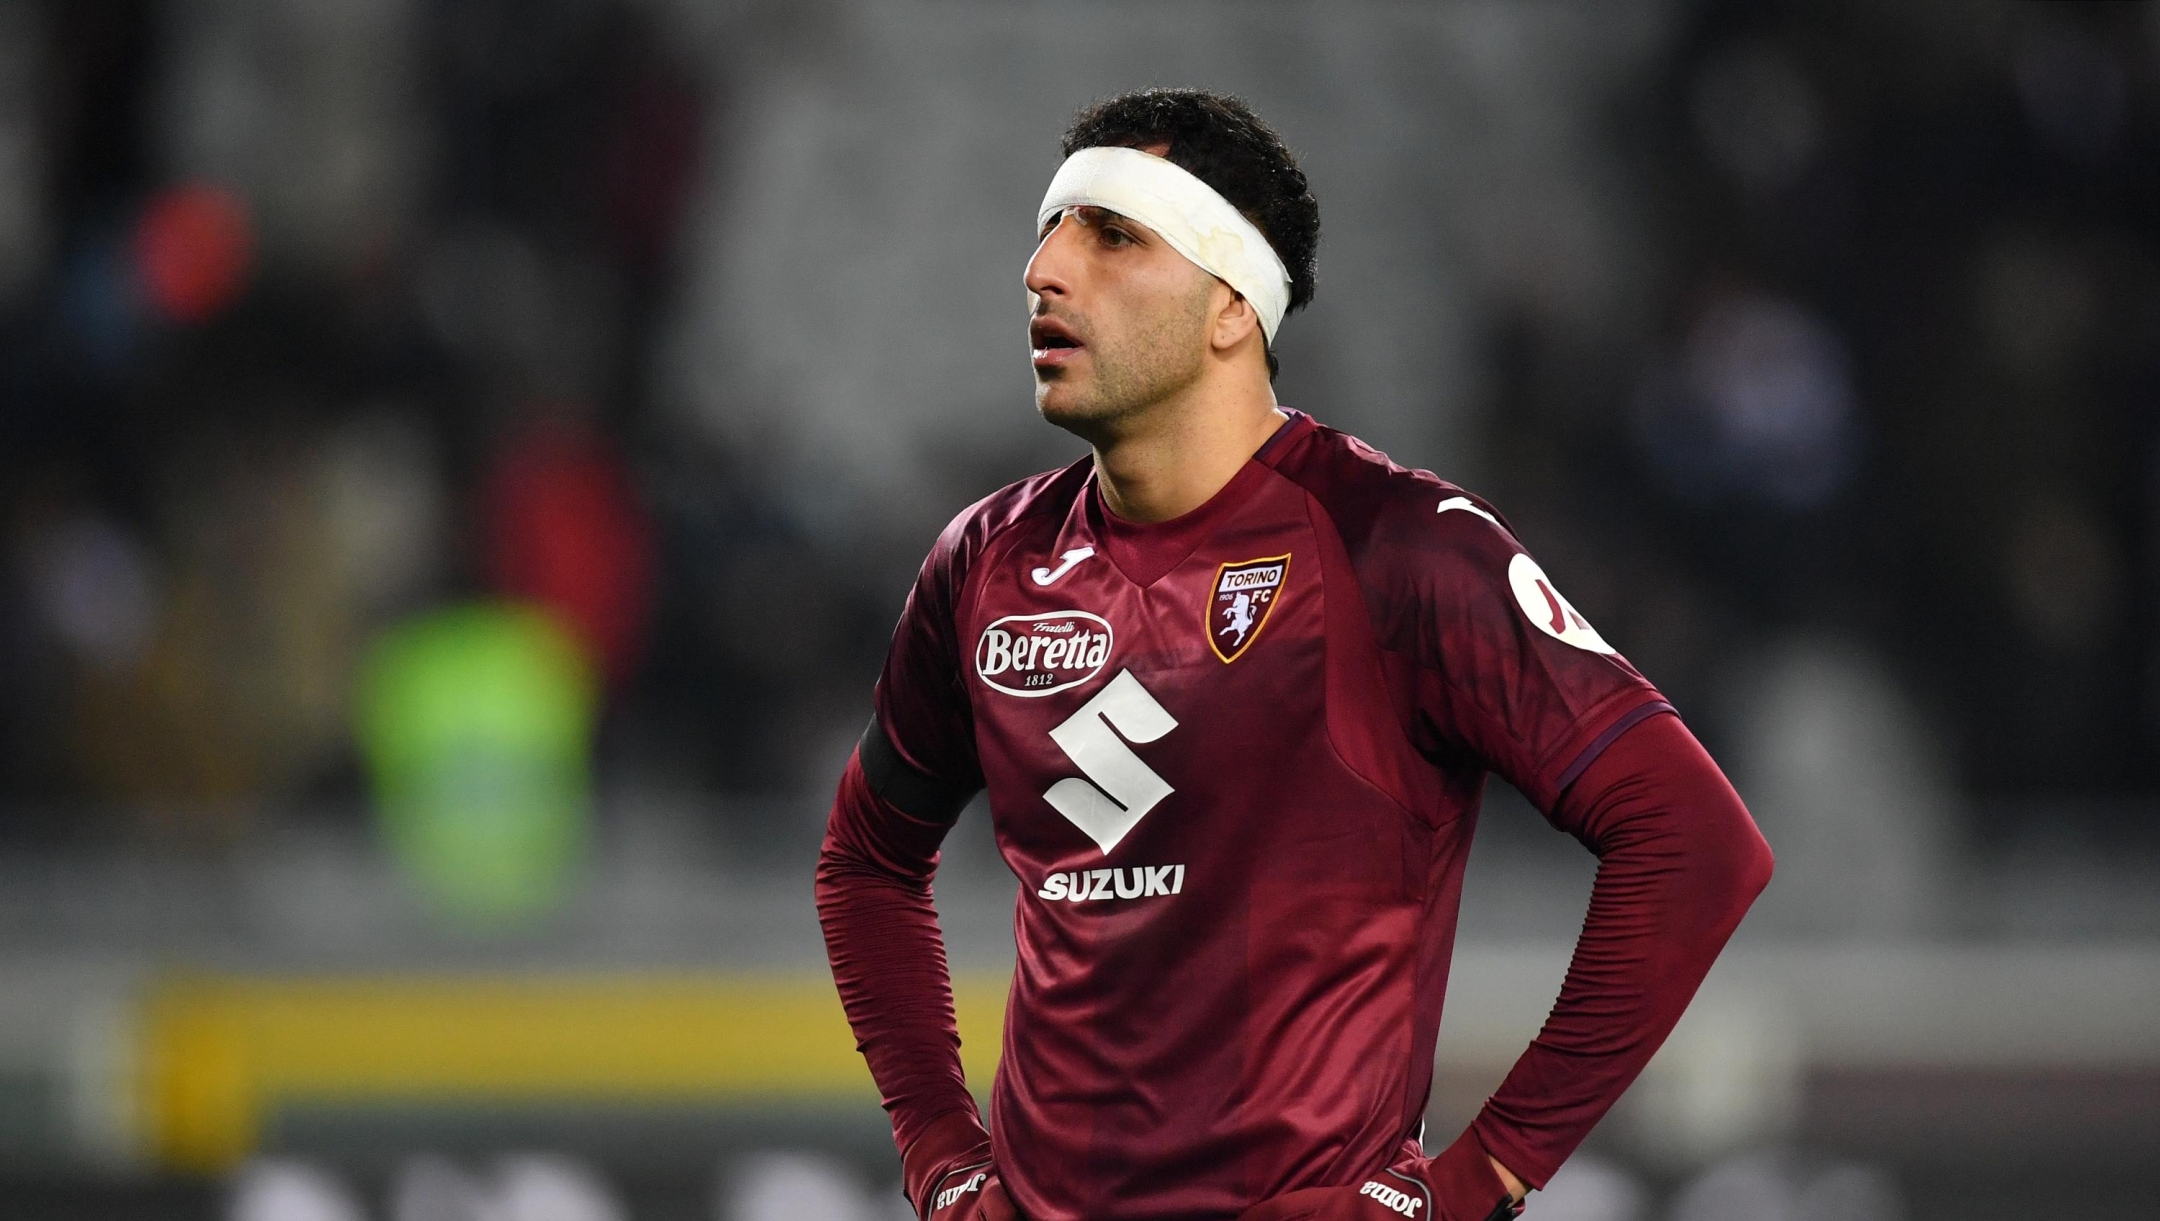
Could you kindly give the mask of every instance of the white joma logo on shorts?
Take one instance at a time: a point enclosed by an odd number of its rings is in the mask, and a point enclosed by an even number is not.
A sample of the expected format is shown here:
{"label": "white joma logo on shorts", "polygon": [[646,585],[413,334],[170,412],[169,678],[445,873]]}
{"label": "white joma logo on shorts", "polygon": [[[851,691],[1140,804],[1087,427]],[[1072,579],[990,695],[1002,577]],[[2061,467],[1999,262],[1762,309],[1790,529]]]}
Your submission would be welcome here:
{"label": "white joma logo on shorts", "polygon": [[1372,1198],[1403,1216],[1415,1218],[1426,1201],[1376,1181],[1367,1181],[1360,1190],[1360,1194]]}

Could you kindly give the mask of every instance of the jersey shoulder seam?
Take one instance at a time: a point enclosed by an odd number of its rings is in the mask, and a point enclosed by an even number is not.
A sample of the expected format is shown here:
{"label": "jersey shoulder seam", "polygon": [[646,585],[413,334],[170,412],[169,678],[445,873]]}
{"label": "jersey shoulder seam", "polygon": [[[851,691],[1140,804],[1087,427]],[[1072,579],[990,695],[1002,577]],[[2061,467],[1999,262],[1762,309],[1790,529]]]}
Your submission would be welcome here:
{"label": "jersey shoulder seam", "polygon": [[978,555],[987,554],[998,540],[1013,530],[1039,517],[1064,512],[1070,507],[1067,501],[1049,502],[1044,497],[1061,479],[1076,474],[1084,459],[1066,467],[1039,473],[1008,484],[972,503],[955,516],[941,534],[958,535],[957,542],[975,529],[981,532],[974,550]]}
{"label": "jersey shoulder seam", "polygon": [[[1061,515],[1070,509],[1069,500],[1050,501],[1043,496],[1063,478],[1075,474],[1087,458],[1066,467],[1040,473],[1010,484],[983,498],[961,514],[959,520],[971,525],[983,521],[981,540],[964,559],[952,603],[953,625],[956,633],[980,587],[973,577],[978,567],[986,570],[1018,541],[1014,534],[1023,526],[1040,518]],[[1033,501],[1017,512],[992,524],[983,520],[1004,506],[994,503],[1011,499]]]}
{"label": "jersey shoulder seam", "polygon": [[[1463,498],[1482,511],[1475,514],[1497,529],[1510,549],[1523,549],[1511,529],[1487,503],[1432,473],[1395,464],[1380,451],[1345,433],[1320,425],[1309,437],[1307,445],[1327,445],[1338,451],[1332,460],[1354,465],[1356,479],[1386,486],[1371,514],[1367,529],[1376,528],[1382,519],[1414,511],[1442,518],[1453,516],[1440,508],[1454,498]],[[1372,644],[1378,654],[1396,658],[1446,684],[1446,672],[1410,651],[1394,646],[1383,637],[1377,611],[1366,594],[1356,555],[1329,500],[1305,471],[1285,470],[1279,465],[1276,472],[1305,492],[1310,504],[1325,517],[1342,543],[1358,588],[1356,592],[1372,631]],[[1396,715],[1397,727],[1416,751],[1413,728]],[[1520,745],[1525,741],[1512,725],[1502,727]],[[1283,455],[1283,466],[1291,465],[1298,451]],[[1430,497],[1430,510],[1421,506]]]}
{"label": "jersey shoulder seam", "polygon": [[[1402,466],[1374,447],[1349,434],[1321,425],[1272,465],[1279,475],[1301,488],[1328,510],[1340,528],[1342,524],[1330,502],[1372,488],[1369,520],[1374,523],[1405,514],[1446,518],[1441,506],[1466,507],[1498,529],[1514,547],[1521,547],[1512,528],[1488,501],[1430,471]],[[1324,472],[1313,468],[1324,464],[1331,468]],[[1323,447],[1317,455],[1311,447]]]}

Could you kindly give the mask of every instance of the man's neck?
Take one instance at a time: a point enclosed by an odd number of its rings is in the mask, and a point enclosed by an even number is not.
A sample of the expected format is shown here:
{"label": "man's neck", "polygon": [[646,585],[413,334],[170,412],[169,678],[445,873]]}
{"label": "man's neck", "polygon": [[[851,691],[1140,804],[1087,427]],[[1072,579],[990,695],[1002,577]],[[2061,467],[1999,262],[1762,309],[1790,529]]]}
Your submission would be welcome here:
{"label": "man's neck", "polygon": [[1099,488],[1105,504],[1118,517],[1137,522],[1164,522],[1198,508],[1230,481],[1259,448],[1288,418],[1275,404],[1271,388],[1264,380],[1257,388],[1241,386],[1238,393],[1196,401],[1157,404],[1131,431],[1095,442],[1094,453]]}

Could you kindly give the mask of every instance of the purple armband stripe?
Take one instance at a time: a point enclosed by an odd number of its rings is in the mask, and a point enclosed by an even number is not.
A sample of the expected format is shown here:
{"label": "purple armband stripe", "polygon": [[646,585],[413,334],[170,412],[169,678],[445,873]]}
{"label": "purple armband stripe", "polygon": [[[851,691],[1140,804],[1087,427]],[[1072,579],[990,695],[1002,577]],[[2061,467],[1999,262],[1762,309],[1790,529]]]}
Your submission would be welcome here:
{"label": "purple armband stripe", "polygon": [[1631,709],[1618,718],[1579,753],[1557,780],[1555,794],[1564,793],[1595,759],[1628,729],[1653,715],[1678,712],[1667,702],[1659,700],[1643,704]]}

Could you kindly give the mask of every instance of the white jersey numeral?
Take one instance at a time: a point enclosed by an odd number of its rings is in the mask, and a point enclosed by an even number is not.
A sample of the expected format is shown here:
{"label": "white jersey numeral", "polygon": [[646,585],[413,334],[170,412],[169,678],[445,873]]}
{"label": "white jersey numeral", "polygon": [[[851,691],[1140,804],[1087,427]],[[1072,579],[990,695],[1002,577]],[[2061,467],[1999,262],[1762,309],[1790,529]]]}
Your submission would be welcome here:
{"label": "white jersey numeral", "polygon": [[1098,843],[1106,854],[1156,805],[1175,790],[1145,763],[1126,743],[1150,743],[1177,727],[1177,722],[1129,671],[1123,671],[1068,719],[1050,731],[1050,736],[1085,776],[1060,780],[1043,794],[1047,802]]}

